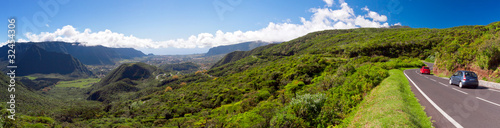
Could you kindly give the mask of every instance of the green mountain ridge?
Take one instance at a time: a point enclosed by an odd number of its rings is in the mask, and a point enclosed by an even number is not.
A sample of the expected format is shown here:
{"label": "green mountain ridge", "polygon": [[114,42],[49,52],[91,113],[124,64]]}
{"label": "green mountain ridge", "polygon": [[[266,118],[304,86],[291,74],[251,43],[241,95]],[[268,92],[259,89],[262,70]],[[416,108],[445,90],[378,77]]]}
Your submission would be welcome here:
{"label": "green mountain ridge", "polygon": [[57,73],[63,75],[68,75],[74,77],[87,77],[93,75],[91,71],[90,71],[77,59],[67,54],[53,52],[49,52],[38,47],[33,45],[23,54],[17,62],[17,66],[21,67],[17,71],[17,75],[21,75],[21,76],[39,73],[42,74],[46,74]]}
{"label": "green mountain ridge", "polygon": [[74,127],[211,127],[333,127],[348,123],[345,119],[354,111],[369,92],[389,76],[389,70],[393,69],[418,67],[424,65],[421,60],[428,58],[435,58],[435,71],[444,73],[462,69],[468,69],[491,72],[487,74],[479,74],[480,77],[493,77],[499,69],[495,62],[500,54],[500,22],[495,22],[485,26],[465,26],[443,29],[413,28],[364,28],[341,30],[329,30],[314,32],[287,42],[259,47],[249,51],[237,51],[228,54],[208,71],[157,79],[151,78],[160,72],[144,64],[125,64],[114,70],[93,87],[89,99],[103,101],[104,107],[98,112],[100,116],[78,119]]}
{"label": "green mountain ridge", "polygon": [[[132,48],[112,48],[101,46],[85,46],[80,43],[70,43],[58,41],[52,41],[54,42],[47,41],[49,42],[36,42],[16,43],[16,55],[22,56],[30,47],[35,46],[39,47],[39,48],[49,52],[53,52],[65,54],[68,54],[76,58],[86,65],[114,65],[116,60],[123,59],[131,59],[137,57],[142,57],[146,55],[140,51],[136,50]],[[8,48],[6,44],[5,46],[1,47],[0,48],[1,51],[7,51]],[[0,53],[0,56],[7,56],[7,53]],[[0,58],[0,60],[6,60],[6,58]]]}
{"label": "green mountain ridge", "polygon": [[236,44],[220,46],[211,48],[209,50],[205,55],[206,56],[211,56],[215,55],[226,54],[235,51],[248,51],[253,49],[257,47],[264,46],[272,43],[265,42],[259,41],[253,41],[251,42],[245,42]]}
{"label": "green mountain ridge", "polygon": [[141,88],[137,86],[139,81],[151,78],[163,71],[153,66],[142,63],[129,63],[123,64],[106,75],[106,77],[102,78],[100,82],[93,85],[92,89],[89,93],[90,95],[87,99],[89,100],[106,101],[108,102],[112,100],[113,95],[124,92],[135,92],[140,90]]}
{"label": "green mountain ridge", "polygon": [[214,64],[211,68],[214,68],[219,67],[225,64],[229,63],[234,62],[241,59],[249,56],[253,54],[261,51],[267,48],[269,48],[277,44],[268,44],[270,45],[262,46],[258,47],[249,51],[237,51],[231,52],[224,56],[221,60]]}
{"label": "green mountain ridge", "polygon": [[47,107],[53,105],[49,100],[53,100],[53,99],[36,93],[21,83],[20,82],[16,82],[16,86],[14,86],[15,90],[12,91],[14,92],[8,92],[8,86],[10,83],[10,78],[4,74],[0,74],[0,87],[3,89],[0,89],[0,98],[2,103],[6,103],[7,102],[11,99],[9,94],[13,94],[15,95],[16,107],[17,113],[31,114],[36,113],[37,109],[35,108],[40,107]]}

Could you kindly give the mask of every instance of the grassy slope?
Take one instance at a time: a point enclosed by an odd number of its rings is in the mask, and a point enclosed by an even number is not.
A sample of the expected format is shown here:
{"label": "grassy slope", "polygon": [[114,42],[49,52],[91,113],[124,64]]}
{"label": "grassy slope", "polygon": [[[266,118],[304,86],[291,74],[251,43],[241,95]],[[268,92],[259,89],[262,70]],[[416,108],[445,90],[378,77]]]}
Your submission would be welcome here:
{"label": "grassy slope", "polygon": [[31,80],[34,80],[38,78],[34,76],[33,76],[24,76],[27,78]]}
{"label": "grassy slope", "polygon": [[347,118],[348,123],[344,124],[344,126],[351,127],[432,127],[432,123],[423,110],[411,90],[409,84],[402,71],[397,69],[393,69],[389,71],[390,76],[383,81],[380,85],[373,89],[363,102],[359,105],[356,113]]}
{"label": "grassy slope", "polygon": [[71,81],[62,81],[58,82],[55,86],[58,87],[72,87],[87,88],[89,87],[95,83],[99,82],[100,79],[98,78],[89,78],[85,79],[79,79]]}
{"label": "grassy slope", "polygon": [[[112,105],[111,110],[106,112],[98,111],[103,117],[94,116],[80,117],[78,123],[87,124],[91,127],[109,127],[110,122],[127,125],[134,127],[163,127],[167,126],[196,127],[215,127],[232,126],[231,123],[241,124],[241,126],[284,127],[290,126],[319,127],[334,126],[346,121],[342,121],[348,117],[369,92],[388,76],[387,70],[403,67],[423,66],[418,63],[406,65],[410,62],[395,62],[388,59],[402,57],[423,59],[432,55],[436,56],[437,67],[451,70],[469,63],[474,56],[465,56],[483,42],[499,38],[494,34],[500,33],[500,21],[496,25],[480,26],[468,26],[445,29],[417,29],[403,28],[399,29],[369,28],[342,30],[330,30],[311,33],[299,38],[279,44],[260,47],[248,52],[241,52],[232,56],[227,56],[221,61],[220,66],[215,66],[205,74],[195,74],[165,79],[154,89],[150,92],[129,92],[135,94],[144,93],[148,96],[125,97],[123,101],[117,101]],[[325,100],[318,103],[307,99],[310,94],[325,94]],[[307,104],[317,104],[321,106],[321,111],[311,111],[319,108],[307,109],[311,105],[293,104],[293,100]],[[119,80],[122,75],[110,75],[109,81]],[[152,79],[149,83],[139,84],[150,87],[156,82]],[[489,60],[487,56],[480,62],[484,64]],[[302,97],[307,100],[296,100],[297,96]],[[410,108],[401,110],[414,111]],[[129,125],[130,120],[135,125]],[[247,121],[249,125],[242,125]]]}

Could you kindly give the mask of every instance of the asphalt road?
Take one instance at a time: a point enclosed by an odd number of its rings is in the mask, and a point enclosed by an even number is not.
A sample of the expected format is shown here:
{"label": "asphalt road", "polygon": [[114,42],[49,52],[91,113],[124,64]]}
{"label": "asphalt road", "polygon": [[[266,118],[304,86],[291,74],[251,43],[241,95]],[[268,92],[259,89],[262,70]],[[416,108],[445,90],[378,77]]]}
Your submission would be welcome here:
{"label": "asphalt road", "polygon": [[425,111],[429,117],[430,116],[434,126],[438,128],[462,127],[469,128],[500,127],[500,90],[487,88],[481,86],[476,89],[468,88],[460,88],[457,86],[448,84],[449,80],[431,75],[424,75],[419,73],[419,69],[411,69],[409,70],[405,70],[404,72],[410,83],[413,92],[418,99],[421,105],[425,107]]}

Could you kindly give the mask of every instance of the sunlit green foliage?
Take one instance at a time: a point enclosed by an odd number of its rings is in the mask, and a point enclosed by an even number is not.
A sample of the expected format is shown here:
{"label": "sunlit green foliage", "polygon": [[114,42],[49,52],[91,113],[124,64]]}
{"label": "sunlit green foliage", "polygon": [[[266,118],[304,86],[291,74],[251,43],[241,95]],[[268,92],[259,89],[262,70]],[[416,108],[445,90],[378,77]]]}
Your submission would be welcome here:
{"label": "sunlit green foliage", "polygon": [[310,127],[317,126],[321,124],[321,120],[318,115],[319,115],[325,102],[327,98],[324,94],[303,94],[305,95],[300,95],[293,99],[291,101],[288,105],[279,112],[277,114],[271,121],[271,126],[274,127]]}
{"label": "sunlit green foliage", "polygon": [[85,79],[79,79],[71,81],[60,81],[54,86],[59,87],[72,87],[87,88],[98,82],[99,82],[100,79],[96,78],[89,78]]}
{"label": "sunlit green foliage", "polygon": [[[419,67],[424,65],[420,60],[434,58],[437,69],[450,71],[473,64],[485,69],[493,69],[498,67],[500,21],[486,26],[465,26],[446,29],[408,28],[366,28],[342,30],[330,30],[314,32],[287,42],[257,48],[251,51],[230,53],[206,72],[179,75],[155,79],[149,78],[160,73],[154,67],[140,63],[134,68],[133,64],[116,69],[92,89],[89,97],[101,91],[96,99],[103,97],[102,104],[91,106],[82,105],[58,111],[54,115],[56,122],[69,122],[69,127],[221,127],[327,127],[341,124],[365,98],[367,94],[389,76],[388,70],[409,67]],[[60,116],[72,118],[67,120]],[[172,88],[165,92],[166,87]]]}

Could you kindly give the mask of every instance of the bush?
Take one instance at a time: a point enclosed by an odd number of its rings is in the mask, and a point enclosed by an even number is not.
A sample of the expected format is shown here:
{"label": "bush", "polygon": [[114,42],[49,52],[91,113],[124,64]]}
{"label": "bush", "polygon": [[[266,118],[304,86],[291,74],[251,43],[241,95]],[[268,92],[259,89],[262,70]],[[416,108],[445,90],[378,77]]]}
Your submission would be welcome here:
{"label": "bush", "polygon": [[305,84],[304,82],[295,80],[285,86],[286,92],[285,90],[285,95],[288,97],[295,97],[295,93],[302,88]]}
{"label": "bush", "polygon": [[307,127],[310,125],[302,119],[295,116],[296,115],[285,113],[278,113],[277,115],[272,118],[270,126],[274,128],[302,128]]}
{"label": "bush", "polygon": [[[341,123],[341,120],[345,118],[352,110],[354,108],[363,100],[363,96],[380,83],[384,78],[388,77],[388,71],[378,66],[383,64],[376,65],[372,64],[367,64],[357,68],[356,72],[349,76],[347,76],[345,81],[343,85],[332,88],[327,92],[327,97],[335,97],[333,98],[328,98],[325,102],[320,115],[321,123],[325,124],[334,125]],[[390,63],[389,61],[385,63]]]}
{"label": "bush", "polygon": [[227,127],[238,127],[242,128],[257,127],[263,127],[265,124],[265,119],[260,115],[253,112],[244,112],[246,113],[241,113],[228,119],[227,122],[228,122]]}
{"label": "bush", "polygon": [[270,95],[271,96],[270,92],[266,90],[259,90],[257,96],[257,97],[259,101],[267,99]]}
{"label": "bush", "polygon": [[498,43],[500,43],[500,40],[495,41],[487,41],[479,50],[479,54],[476,60],[477,63],[480,68],[490,70],[494,70],[499,66],[500,62],[500,47]]}
{"label": "bush", "polygon": [[300,127],[307,126],[305,127],[315,126],[321,123],[318,117],[324,104],[326,100],[326,96],[323,94],[305,94],[303,95],[299,95],[290,102],[288,106],[287,106],[279,113],[273,118],[271,122],[274,127]]}
{"label": "bush", "polygon": [[434,55],[430,55],[424,60],[427,62],[435,62],[435,56]]}

